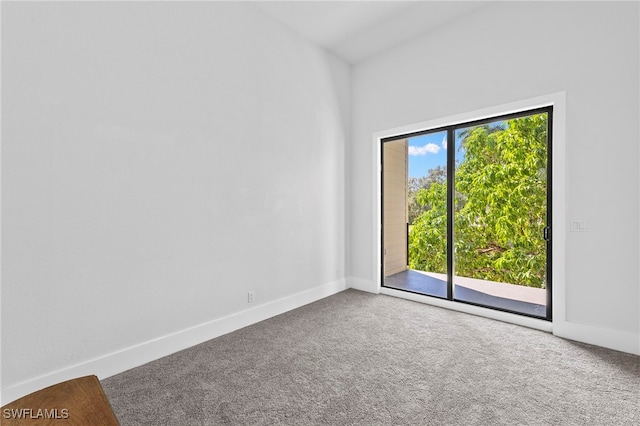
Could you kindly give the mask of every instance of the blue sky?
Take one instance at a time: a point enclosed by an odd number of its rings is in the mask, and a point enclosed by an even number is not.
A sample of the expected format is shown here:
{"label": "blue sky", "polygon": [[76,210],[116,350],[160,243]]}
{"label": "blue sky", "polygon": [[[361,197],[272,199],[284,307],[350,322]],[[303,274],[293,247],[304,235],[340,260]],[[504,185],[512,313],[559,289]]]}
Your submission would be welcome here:
{"label": "blue sky", "polygon": [[[410,138],[408,140],[408,169],[408,178],[420,177],[428,175],[428,170],[434,168],[439,165],[446,167],[447,163],[447,145],[446,131],[436,132]],[[457,165],[464,160],[465,153],[461,145],[462,139],[461,134],[464,129],[456,129],[455,134],[455,161]]]}
{"label": "blue sky", "polygon": [[447,160],[447,148],[446,131],[432,133],[410,138],[408,139],[409,151],[408,161],[409,163],[409,178],[416,177],[426,176],[429,169],[433,168],[439,165],[446,166]]}

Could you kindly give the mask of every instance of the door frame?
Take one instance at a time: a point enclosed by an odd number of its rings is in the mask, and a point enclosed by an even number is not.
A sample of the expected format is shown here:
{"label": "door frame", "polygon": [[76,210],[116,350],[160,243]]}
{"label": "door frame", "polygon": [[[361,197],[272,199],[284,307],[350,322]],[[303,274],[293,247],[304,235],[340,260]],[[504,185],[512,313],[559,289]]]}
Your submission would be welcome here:
{"label": "door frame", "polygon": [[[373,203],[374,220],[372,261],[375,292],[407,298],[435,305],[541,329],[551,331],[550,323],[558,321],[564,323],[566,319],[565,304],[565,267],[566,212],[565,177],[566,164],[565,149],[565,123],[566,119],[565,104],[566,92],[559,92],[538,97],[490,107],[482,109],[408,125],[378,132],[373,135],[373,186],[374,190]],[[417,133],[426,132],[441,128],[539,109],[550,106],[554,109],[550,117],[552,141],[549,158],[553,159],[549,173],[553,177],[551,187],[551,199],[552,213],[548,222],[553,225],[553,236],[550,249],[550,257],[552,290],[550,294],[553,302],[549,313],[554,320],[550,321],[468,304],[400,291],[383,287],[381,270],[382,254],[382,223],[381,218],[382,196],[382,140]]]}

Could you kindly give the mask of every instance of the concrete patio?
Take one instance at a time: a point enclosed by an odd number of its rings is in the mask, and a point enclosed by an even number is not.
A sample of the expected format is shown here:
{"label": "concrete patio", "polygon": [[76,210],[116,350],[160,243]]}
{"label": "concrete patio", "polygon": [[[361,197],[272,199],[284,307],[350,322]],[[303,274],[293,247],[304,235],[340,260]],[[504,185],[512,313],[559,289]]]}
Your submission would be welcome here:
{"label": "concrete patio", "polygon": [[[546,318],[546,290],[542,289],[506,283],[454,276],[454,300],[466,302],[539,317]],[[446,298],[447,286],[447,278],[446,274],[419,271],[415,270],[406,270],[384,278],[383,286],[442,298]]]}

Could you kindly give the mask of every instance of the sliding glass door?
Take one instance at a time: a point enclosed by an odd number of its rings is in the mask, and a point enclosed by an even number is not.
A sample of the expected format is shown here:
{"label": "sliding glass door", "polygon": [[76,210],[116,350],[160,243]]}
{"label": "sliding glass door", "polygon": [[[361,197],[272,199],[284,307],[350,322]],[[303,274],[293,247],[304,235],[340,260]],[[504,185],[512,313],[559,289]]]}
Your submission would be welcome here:
{"label": "sliding glass door", "polygon": [[[384,215],[407,220],[405,228],[396,224],[393,239],[406,241],[406,263],[393,270],[383,268],[383,286],[478,305],[540,318],[551,319],[550,246],[551,193],[550,159],[552,107],[453,125],[383,140],[383,192]],[[406,184],[393,187],[387,184],[392,178],[389,174],[401,161],[388,154],[387,144],[403,140]],[[391,246],[391,232],[383,221],[383,256],[388,257]],[[404,210],[398,215],[395,208],[384,201],[389,199],[401,204]],[[405,230],[401,239],[397,234],[401,228]],[[404,193],[398,198],[397,190]]]}

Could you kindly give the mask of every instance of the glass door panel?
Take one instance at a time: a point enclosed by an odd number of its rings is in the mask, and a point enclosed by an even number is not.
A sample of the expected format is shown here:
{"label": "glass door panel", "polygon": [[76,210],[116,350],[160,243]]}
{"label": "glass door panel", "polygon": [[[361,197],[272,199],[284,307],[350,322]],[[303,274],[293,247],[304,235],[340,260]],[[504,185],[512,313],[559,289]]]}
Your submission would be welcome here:
{"label": "glass door panel", "polygon": [[409,270],[413,275],[420,293],[447,299],[447,131],[440,131],[409,138],[408,158],[409,170],[408,200],[409,204]]}
{"label": "glass door panel", "polygon": [[[402,248],[398,247],[406,241],[407,256],[406,262],[400,270],[385,268],[383,286],[447,299],[447,130],[429,132],[399,140],[383,142],[383,195],[384,203],[383,240],[385,264],[391,264],[390,259]],[[406,162],[405,166],[397,153],[402,153]],[[397,181],[404,172],[404,182]],[[402,237],[398,235],[400,229],[404,233]],[[404,228],[400,228],[400,217]]]}
{"label": "glass door panel", "polygon": [[457,300],[538,317],[547,317],[547,220],[548,117],[548,112],[489,122],[485,124],[455,129],[455,169],[453,201],[454,232],[453,265],[453,298]]}

